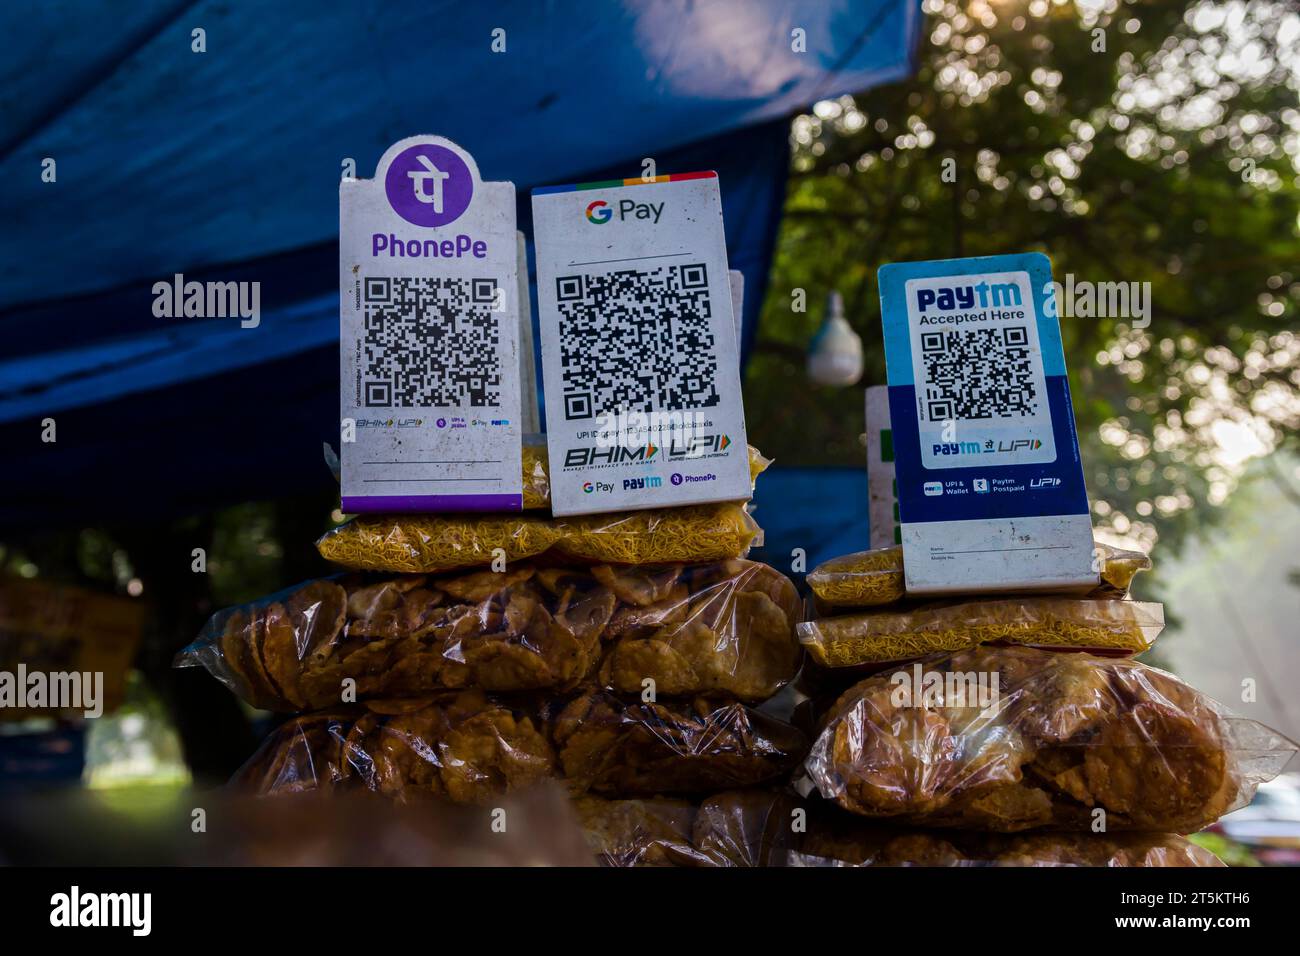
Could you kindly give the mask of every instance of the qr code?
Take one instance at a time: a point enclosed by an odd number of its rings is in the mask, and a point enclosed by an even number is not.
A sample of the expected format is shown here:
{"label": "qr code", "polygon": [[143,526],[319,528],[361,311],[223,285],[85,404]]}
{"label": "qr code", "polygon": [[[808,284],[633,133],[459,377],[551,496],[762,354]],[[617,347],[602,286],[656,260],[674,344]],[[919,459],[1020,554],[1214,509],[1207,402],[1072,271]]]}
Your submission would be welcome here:
{"label": "qr code", "polygon": [[1038,395],[1035,386],[1027,326],[1004,326],[995,328],[922,332],[920,338],[924,373],[923,392],[928,421],[1000,418],[1035,415],[1038,411]]}
{"label": "qr code", "polygon": [[700,263],[557,277],[562,392],[566,419],[574,420],[612,414],[665,412],[718,406],[716,342],[710,329],[711,305],[706,265]]}
{"label": "qr code", "polygon": [[366,277],[364,281],[363,404],[369,407],[492,407],[500,404],[501,371],[497,304],[497,282],[491,278],[419,277]]}

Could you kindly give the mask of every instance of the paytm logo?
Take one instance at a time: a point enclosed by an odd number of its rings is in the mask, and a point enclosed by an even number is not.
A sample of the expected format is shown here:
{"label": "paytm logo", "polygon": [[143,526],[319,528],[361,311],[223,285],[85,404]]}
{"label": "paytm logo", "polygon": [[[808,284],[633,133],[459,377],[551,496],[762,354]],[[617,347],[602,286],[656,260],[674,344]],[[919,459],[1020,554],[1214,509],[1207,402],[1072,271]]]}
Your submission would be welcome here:
{"label": "paytm logo", "polygon": [[923,483],[923,492],[925,496],[941,496],[943,493],[943,486],[941,482],[937,481],[932,481]]}
{"label": "paytm logo", "polygon": [[1021,290],[1016,283],[991,283],[985,281],[972,285],[917,289],[916,302],[919,312],[924,313],[933,307],[940,311],[951,311],[959,309],[1022,306]]}

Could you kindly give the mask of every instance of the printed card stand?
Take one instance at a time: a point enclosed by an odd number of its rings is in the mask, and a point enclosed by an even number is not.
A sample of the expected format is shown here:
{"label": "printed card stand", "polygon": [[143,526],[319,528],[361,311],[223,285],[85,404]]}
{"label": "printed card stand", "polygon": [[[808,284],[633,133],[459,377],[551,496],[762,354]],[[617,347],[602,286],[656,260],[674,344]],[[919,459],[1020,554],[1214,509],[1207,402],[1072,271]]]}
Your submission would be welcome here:
{"label": "printed card stand", "polygon": [[532,195],[537,263],[539,318],[553,512],[563,515],[749,499],[750,489],[732,285],[727,262],[718,179],[714,172],[537,188]]}
{"label": "printed card stand", "polygon": [[892,547],[901,543],[901,534],[893,442],[888,403],[888,386],[874,385],[865,388],[865,411],[868,491],[869,546],[873,549]]}
{"label": "printed card stand", "polygon": [[1091,525],[1056,310],[1048,307],[1052,293],[1050,260],[1040,253],[892,264],[879,268],[879,280],[906,587],[910,594],[1020,589],[1066,590],[1097,585]]}
{"label": "printed card stand", "polygon": [[419,135],[397,142],[379,159],[374,180],[344,180],[340,186],[342,510],[348,513],[511,510],[522,509],[521,440],[520,269],[514,186],[507,182],[482,182],[474,159],[448,139]]}
{"label": "printed card stand", "polygon": [[526,241],[522,232],[517,232],[517,253],[519,338],[518,342],[521,408],[520,412],[521,432],[525,435],[541,433],[541,424],[536,375],[533,328],[527,265]]}

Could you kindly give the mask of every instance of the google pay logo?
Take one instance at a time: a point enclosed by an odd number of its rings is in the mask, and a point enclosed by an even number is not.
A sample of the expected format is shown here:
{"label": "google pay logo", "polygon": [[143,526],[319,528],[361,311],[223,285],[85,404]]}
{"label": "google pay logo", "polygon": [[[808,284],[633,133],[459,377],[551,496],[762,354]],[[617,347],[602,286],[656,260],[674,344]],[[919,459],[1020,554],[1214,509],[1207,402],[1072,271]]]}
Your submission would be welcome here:
{"label": "google pay logo", "polygon": [[603,224],[608,222],[612,216],[612,210],[608,207],[608,203],[602,200],[597,200],[589,204],[586,209],[586,217],[588,221],[594,224]]}

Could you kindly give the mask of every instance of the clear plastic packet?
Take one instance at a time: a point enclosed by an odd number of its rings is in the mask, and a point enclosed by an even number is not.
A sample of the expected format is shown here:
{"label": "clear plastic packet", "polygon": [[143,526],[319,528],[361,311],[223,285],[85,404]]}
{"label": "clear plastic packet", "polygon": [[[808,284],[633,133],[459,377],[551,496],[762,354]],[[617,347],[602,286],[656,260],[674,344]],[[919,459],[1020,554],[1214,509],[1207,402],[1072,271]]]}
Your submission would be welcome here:
{"label": "clear plastic packet", "polygon": [[[900,545],[835,557],[822,563],[807,574],[806,579],[821,609],[868,607],[894,603],[905,597],[903,550]],[[1123,550],[1096,541],[1095,554],[1101,565],[1101,578],[1098,587],[1088,596],[1121,598],[1127,595],[1133,578],[1138,572],[1152,567],[1149,556],[1140,552]]]}
{"label": "clear plastic packet", "polygon": [[1110,596],[1122,598],[1127,596],[1133,579],[1138,572],[1151,569],[1152,563],[1150,556],[1143,552],[1122,549],[1094,541],[1094,555],[1101,560],[1100,584],[1093,594],[1097,596]]}
{"label": "clear plastic packet", "polygon": [[806,575],[806,581],[819,605],[827,608],[862,607],[890,604],[902,599],[905,593],[902,546],[894,546],[838,556],[820,564]]}
{"label": "clear plastic packet", "polygon": [[574,808],[591,850],[602,865],[612,867],[696,866],[705,862],[692,845],[691,835],[697,807],[689,801],[662,797],[615,799],[584,795],[573,799]]}
{"label": "clear plastic packet", "polygon": [[540,719],[473,689],[423,700],[372,701],[362,706],[295,717],[275,730],[231,781],[233,788],[264,796],[288,793],[365,790],[404,800],[436,796],[457,803],[483,803],[503,793],[527,787],[558,775],[555,754]]}
{"label": "clear plastic packet", "polygon": [[804,867],[929,866],[934,867],[1219,867],[1226,865],[1212,853],[1177,834],[1140,832],[1102,833],[1043,833],[1011,834],[956,832],[937,832],[860,824],[840,830],[811,828],[796,850],[789,852],[785,865]]}
{"label": "clear plastic packet", "polygon": [[753,867],[783,865],[786,854],[797,844],[791,813],[802,805],[796,798],[775,790],[749,789],[726,791],[696,802],[661,797],[613,799],[586,795],[575,800],[578,821],[601,865],[616,867],[651,866],[706,867],[731,866]]}
{"label": "clear plastic packet", "polygon": [[704,699],[646,702],[630,701],[605,691],[592,691],[572,700],[555,717],[551,732],[563,773],[575,790],[623,796],[700,793],[756,785],[787,775],[807,753],[808,739],[795,727],[739,703]]}
{"label": "clear plastic packet", "polygon": [[1294,742],[1258,723],[1236,716],[1171,675],[1133,660],[1017,647],[984,647],[928,658],[867,678],[845,692],[828,713],[805,765],[806,783],[854,814],[930,827],[962,827],[1008,832],[1037,828],[1083,830],[1102,822],[1106,832],[1131,829],[1183,833],[1196,831],[1249,801],[1259,783],[1276,776],[1298,748]]}
{"label": "clear plastic packet", "polygon": [[798,624],[799,640],[821,666],[848,667],[905,661],[934,653],[956,651],[992,642],[1132,655],[1149,649],[1164,626],[1163,606],[1157,603],[1048,596],[1026,596],[1010,598],[963,601],[940,601],[894,609],[882,609],[813,620]]}
{"label": "clear plastic packet", "polygon": [[389,515],[357,517],[324,534],[316,543],[322,557],[345,568],[400,573],[435,573],[489,566],[498,556],[508,562],[543,556],[593,563],[648,564],[671,561],[699,562],[741,557],[761,541],[759,527],[742,503],[723,503],[562,518],[525,515]]}
{"label": "clear plastic packet", "polygon": [[1011,834],[919,830],[878,824],[824,806],[810,805],[780,790],[748,790],[725,791],[698,802],[664,799],[606,799],[587,796],[576,801],[577,817],[600,864],[615,867],[649,866],[716,867],[1004,866],[1211,867],[1224,865],[1214,854],[1175,834],[1138,832],[1104,833],[1038,832]]}
{"label": "clear plastic packet", "polygon": [[522,506],[524,510],[550,510],[550,487],[548,450],[545,434],[524,435],[521,452],[522,473]]}
{"label": "clear plastic packet", "polygon": [[799,606],[793,583],[768,566],[738,559],[691,566],[561,568],[519,564],[502,573],[483,571],[437,576],[403,575],[384,578],[356,575],[310,581],[256,602],[214,613],[196,640],[178,654],[176,666],[201,665],[255,707],[288,712],[329,708],[345,701],[424,696],[441,690],[475,687],[490,691],[568,690],[598,675],[612,687],[639,694],[649,685],[659,694],[721,693],[752,701],[765,699],[796,675],[802,654],[794,632]]}
{"label": "clear plastic packet", "polygon": [[800,601],[793,583],[768,565],[740,560],[690,566],[670,566],[659,572],[599,566],[592,573],[613,588],[621,603],[604,630],[606,648],[599,672],[600,684],[616,691],[638,695],[650,688],[658,695],[722,694],[755,704],[768,698],[796,676],[803,656],[794,631],[800,616]]}
{"label": "clear plastic packet", "polygon": [[562,778],[571,793],[595,792],[622,795],[701,792],[757,784],[789,773],[807,753],[807,738],[796,729],[740,704],[696,701],[630,704],[600,690],[585,693],[567,703],[523,697],[504,698],[468,690],[409,700],[382,700],[293,718],[276,729],[232,780],[233,787],[261,795],[329,790],[367,790],[403,800],[431,796],[462,803],[482,803],[497,795],[553,778]]}
{"label": "clear plastic packet", "polygon": [[[530,434],[524,436],[522,447],[523,489],[523,510],[545,510],[550,508],[550,486],[548,449],[545,434]],[[748,460],[752,487],[759,475],[773,463],[757,449],[748,445]]]}

